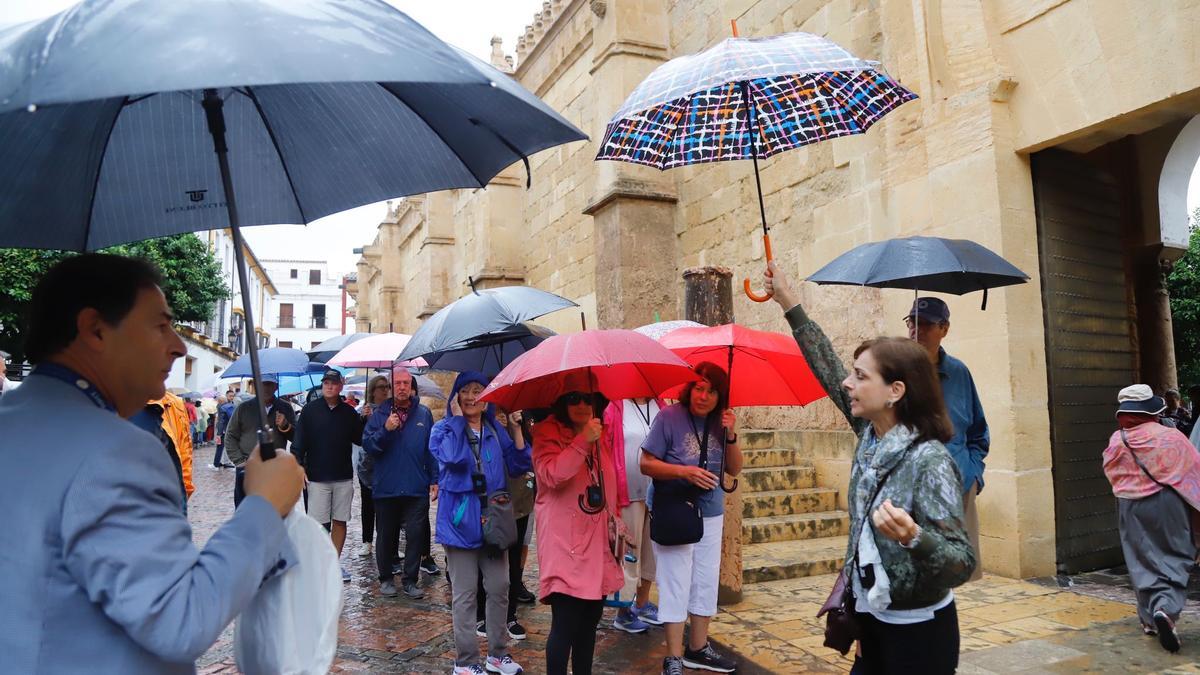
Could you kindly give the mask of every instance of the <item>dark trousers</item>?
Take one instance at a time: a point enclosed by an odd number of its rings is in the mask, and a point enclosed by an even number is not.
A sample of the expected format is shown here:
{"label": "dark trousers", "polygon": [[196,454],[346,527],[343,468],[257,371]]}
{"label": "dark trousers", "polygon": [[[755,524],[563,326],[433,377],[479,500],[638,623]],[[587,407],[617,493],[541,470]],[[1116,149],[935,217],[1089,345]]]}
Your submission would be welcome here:
{"label": "dark trousers", "polygon": [[569,659],[573,675],[591,675],[596,633],[603,609],[603,600],[586,600],[555,592],[548,597],[552,612],[552,622],[546,648],[546,675],[567,675]]}
{"label": "dark trousers", "polygon": [[218,442],[215,447],[214,456],[213,455],[212,465],[215,467],[219,467],[222,465],[223,451],[223,443]]}
{"label": "dark trousers", "polygon": [[901,625],[881,622],[869,613],[855,613],[861,628],[860,642],[862,654],[855,659],[850,675],[883,675],[917,673],[932,675],[947,675],[956,672],[959,658],[960,637],[955,602],[936,612],[933,619],[921,623]]}
{"label": "dark trousers", "polygon": [[400,529],[404,529],[406,541],[402,583],[416,583],[419,578],[419,566],[422,553],[422,526],[428,527],[429,496],[402,496],[398,497],[375,498],[375,510],[378,539],[375,550],[377,568],[381,582],[391,580],[395,553],[399,544]]}
{"label": "dark trousers", "polygon": [[375,506],[371,489],[365,482],[359,481],[361,493],[360,496],[362,531],[362,542],[370,544],[373,540],[375,525]]}
{"label": "dark trousers", "polygon": [[234,496],[235,510],[240,503],[241,503],[245,496],[244,487],[244,482],[245,470],[242,466],[235,469],[235,477]]}
{"label": "dark trousers", "polygon": [[[509,590],[508,597],[508,612],[507,621],[516,621],[516,610],[518,603],[516,599],[516,594],[522,586],[522,579],[521,552],[526,531],[530,520],[530,515],[516,520],[517,528],[517,542],[508,551]],[[480,574],[477,589],[477,597],[478,597],[476,617],[477,622],[485,621],[484,612],[486,595],[483,585],[482,573]]]}

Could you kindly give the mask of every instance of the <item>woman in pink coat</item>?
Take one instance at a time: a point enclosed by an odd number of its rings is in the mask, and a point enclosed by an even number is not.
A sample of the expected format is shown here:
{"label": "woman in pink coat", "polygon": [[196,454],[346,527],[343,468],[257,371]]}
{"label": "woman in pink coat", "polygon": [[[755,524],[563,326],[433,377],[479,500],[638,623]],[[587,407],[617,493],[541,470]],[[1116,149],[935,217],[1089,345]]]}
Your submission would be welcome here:
{"label": "woman in pink coat", "polygon": [[602,436],[603,426],[598,416],[605,406],[602,396],[575,391],[560,396],[552,408],[553,415],[533,428],[533,462],[539,489],[535,503],[538,560],[540,576],[539,599],[552,607],[552,623],[546,649],[547,675],[566,675],[569,659],[574,675],[591,674],[596,631],[603,609],[603,598],[623,587],[623,574],[614,553],[613,537],[624,537],[624,528],[616,514],[618,483],[611,450]]}

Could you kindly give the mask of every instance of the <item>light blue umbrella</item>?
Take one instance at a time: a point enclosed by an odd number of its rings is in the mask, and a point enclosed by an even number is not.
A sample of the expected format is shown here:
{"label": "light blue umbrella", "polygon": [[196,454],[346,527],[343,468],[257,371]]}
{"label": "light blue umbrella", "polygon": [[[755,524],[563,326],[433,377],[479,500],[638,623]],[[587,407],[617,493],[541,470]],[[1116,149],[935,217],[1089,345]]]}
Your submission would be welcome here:
{"label": "light blue umbrella", "polygon": [[[298,349],[278,347],[258,350],[258,361],[261,374],[284,375],[299,375],[307,373],[320,373],[324,371],[324,365],[310,362],[306,353]],[[250,354],[244,354],[236,360],[221,374],[221,378],[244,377],[253,377]]]}

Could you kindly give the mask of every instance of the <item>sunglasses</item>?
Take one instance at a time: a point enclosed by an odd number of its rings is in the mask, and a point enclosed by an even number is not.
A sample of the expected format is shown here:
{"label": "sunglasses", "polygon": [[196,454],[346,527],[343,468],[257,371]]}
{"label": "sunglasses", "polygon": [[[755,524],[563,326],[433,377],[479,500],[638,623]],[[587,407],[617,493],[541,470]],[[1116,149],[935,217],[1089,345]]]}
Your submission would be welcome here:
{"label": "sunglasses", "polygon": [[570,393],[564,394],[562,398],[565,404],[569,406],[578,405],[582,403],[593,404],[593,397],[591,393],[571,392]]}

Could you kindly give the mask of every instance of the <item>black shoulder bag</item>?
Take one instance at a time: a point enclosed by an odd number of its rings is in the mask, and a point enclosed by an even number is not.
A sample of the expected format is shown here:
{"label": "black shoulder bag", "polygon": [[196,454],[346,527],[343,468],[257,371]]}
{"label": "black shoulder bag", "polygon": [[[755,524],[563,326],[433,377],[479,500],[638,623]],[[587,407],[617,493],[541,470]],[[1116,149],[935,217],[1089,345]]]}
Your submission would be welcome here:
{"label": "black shoulder bag", "polygon": [[[471,448],[476,460],[477,472],[473,476],[473,486],[480,500],[481,512],[481,524],[483,543],[499,552],[505,551],[513,546],[517,540],[516,523],[510,494],[506,489],[499,490],[488,494],[481,455],[481,448],[486,427],[481,427],[481,435],[477,440],[468,425],[466,430]],[[494,427],[493,434],[499,439]]]}
{"label": "black shoulder bag", "polygon": [[[699,503],[701,492],[697,487],[684,480],[677,479],[668,481],[655,480],[651,513],[650,536],[653,541],[664,546],[672,546],[694,544],[702,539],[704,530],[702,516]],[[707,451],[709,432],[706,419],[705,432],[702,439],[697,431],[698,441],[700,446],[699,465],[702,469],[707,467]]]}
{"label": "black shoulder bag", "polygon": [[824,633],[824,646],[835,649],[845,656],[861,634],[861,628],[855,616],[855,598],[849,576],[858,566],[858,543],[867,521],[871,516],[870,510],[884,485],[892,473],[905,459],[902,455],[899,460],[882,476],[866,505],[867,512],[863,514],[857,534],[852,542],[854,552],[848,565],[842,569],[829,596],[820,609],[816,617],[826,616],[826,625]]}

